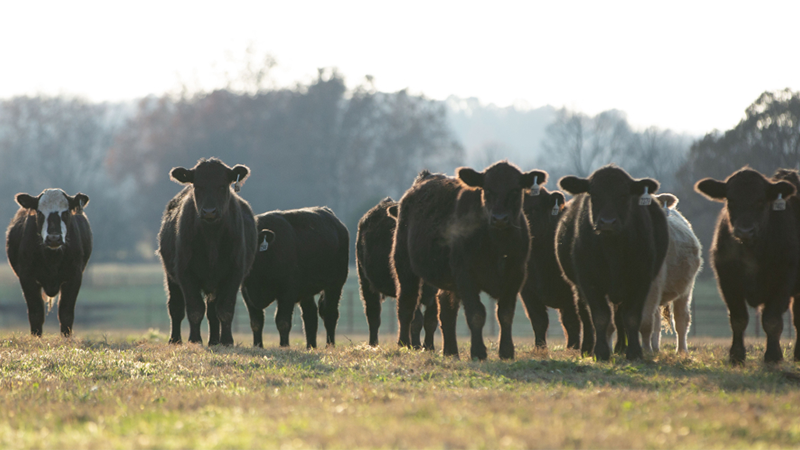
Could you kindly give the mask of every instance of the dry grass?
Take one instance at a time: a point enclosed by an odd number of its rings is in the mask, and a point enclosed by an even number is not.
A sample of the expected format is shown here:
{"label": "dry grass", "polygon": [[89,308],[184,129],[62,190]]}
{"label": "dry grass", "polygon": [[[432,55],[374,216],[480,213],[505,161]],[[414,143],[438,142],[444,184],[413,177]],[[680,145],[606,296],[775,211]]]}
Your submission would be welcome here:
{"label": "dry grass", "polygon": [[[378,349],[346,343],[334,349],[301,350],[301,338],[293,342],[293,349],[239,347],[210,349],[194,345],[168,346],[163,335],[153,332],[144,335],[63,339],[52,335],[39,339],[11,333],[0,338],[0,448],[337,448],[368,447],[549,448],[800,447],[800,372],[793,362],[767,368],[760,363],[762,344],[748,346],[749,363],[742,369],[726,365],[727,343],[712,341],[693,346],[691,359],[665,354],[634,365],[623,361],[598,363],[556,346],[549,352],[534,352],[530,346],[518,346],[518,361],[504,362],[493,359],[483,363],[468,361],[468,348],[463,347],[460,361],[429,353],[409,351],[387,344]],[[496,347],[489,352],[496,359]]]}

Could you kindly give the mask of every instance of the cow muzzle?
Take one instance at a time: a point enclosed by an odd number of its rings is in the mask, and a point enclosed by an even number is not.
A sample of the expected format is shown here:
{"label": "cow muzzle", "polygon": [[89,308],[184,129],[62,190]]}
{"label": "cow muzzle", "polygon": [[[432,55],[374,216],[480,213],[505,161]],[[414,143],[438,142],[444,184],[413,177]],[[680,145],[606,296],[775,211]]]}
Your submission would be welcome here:
{"label": "cow muzzle", "polygon": [[47,235],[45,239],[45,245],[51,249],[55,249],[59,248],[64,244],[62,236],[59,234],[54,235]]}
{"label": "cow muzzle", "polygon": [[217,208],[203,208],[201,212],[201,217],[204,221],[209,223],[214,222],[219,219],[219,214]]}
{"label": "cow muzzle", "polygon": [[735,238],[743,242],[749,242],[753,240],[757,235],[757,227],[753,225],[749,226],[735,226],[733,232]]}
{"label": "cow muzzle", "polygon": [[599,217],[595,226],[596,232],[601,233],[612,233],[617,231],[618,225],[617,227],[618,221],[616,218],[607,218]]}
{"label": "cow muzzle", "polygon": [[510,219],[509,214],[492,214],[490,218],[490,223],[493,228],[499,229],[503,229],[507,228],[510,224]]}

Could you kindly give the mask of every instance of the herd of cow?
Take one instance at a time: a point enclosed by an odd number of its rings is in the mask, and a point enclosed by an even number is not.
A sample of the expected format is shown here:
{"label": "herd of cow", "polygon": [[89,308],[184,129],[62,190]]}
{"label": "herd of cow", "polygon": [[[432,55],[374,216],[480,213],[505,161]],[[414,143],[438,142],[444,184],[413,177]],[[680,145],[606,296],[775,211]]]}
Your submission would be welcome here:
{"label": "herd of cow", "polygon": [[[456,317],[462,303],[471,336],[470,357],[484,360],[488,356],[482,334],[487,312],[479,297],[483,291],[497,301],[500,359],[514,358],[512,326],[517,296],[521,296],[533,328],[537,346],[546,346],[547,307],[558,309],[569,347],[607,361],[612,353],[611,337],[616,333],[615,352],[625,352],[627,359],[640,359],[645,351],[658,351],[663,320],[677,332],[677,352],[686,352],[693,284],[702,263],[700,244],[687,220],[675,209],[678,199],[670,194],[655,195],[660,184],[651,178],[635,179],[616,165],[603,166],[586,179],[570,175],[559,180],[559,187],[574,197],[568,202],[562,192],[546,190],[547,172],[537,170],[526,172],[503,160],[480,172],[460,167],[454,177],[422,171],[398,203],[388,197],[366,213],[357,226],[356,259],[362,298],[370,330],[369,345],[377,345],[382,298],[396,296],[400,345],[433,350],[436,325],[442,326],[443,354],[457,356]],[[171,179],[185,186],[166,206],[158,238],[171,320],[171,343],[182,343],[181,324],[185,316],[190,324],[189,342],[202,343],[200,325],[205,314],[209,324],[208,344],[233,345],[232,322],[237,295],[240,289],[250,316],[254,346],[263,347],[264,309],[277,300],[276,324],[282,346],[288,346],[294,305],[300,303],[308,348],[317,346],[318,314],[326,328],[327,344],[334,345],[339,301],[349,271],[349,231],[328,207],[319,207],[254,214],[249,204],[237,194],[250,172],[243,164],[230,167],[215,158],[200,160],[194,168],[172,168]],[[708,178],[698,182],[694,189],[711,200],[723,202],[709,258],[728,310],[733,337],[729,360],[736,365],[745,362],[744,333],[749,319],[747,305],[762,308],[762,321],[767,340],[765,362],[781,361],[782,315],[800,292],[800,197],[799,172],[780,168],[771,179],[747,167],[720,181]],[[31,334],[41,335],[46,311],[59,295],[58,316],[63,336],[72,333],[75,303],[92,247],[91,229],[84,210],[90,199],[82,193],[70,196],[60,189],[47,189],[38,196],[17,194],[18,211],[7,229],[6,251],[27,303]],[[800,328],[800,300],[793,305],[794,326]],[[800,360],[800,341],[794,347],[794,360]]]}

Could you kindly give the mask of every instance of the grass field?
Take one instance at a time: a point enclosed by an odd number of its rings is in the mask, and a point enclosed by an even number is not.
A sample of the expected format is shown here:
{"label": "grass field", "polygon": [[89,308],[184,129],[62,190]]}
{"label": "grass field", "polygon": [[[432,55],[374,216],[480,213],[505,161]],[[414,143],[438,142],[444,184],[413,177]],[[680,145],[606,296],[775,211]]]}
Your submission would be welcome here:
{"label": "grass field", "polygon": [[725,364],[728,343],[709,339],[692,342],[690,358],[678,358],[668,351],[639,363],[622,362],[598,363],[555,345],[547,352],[534,352],[530,344],[519,343],[516,362],[497,361],[496,345],[490,346],[490,360],[480,363],[467,360],[469,348],[462,345],[460,360],[385,345],[377,349],[346,343],[332,349],[304,350],[300,339],[293,340],[291,349],[240,347],[211,349],[195,345],[169,346],[163,333],[152,332],[132,335],[97,335],[68,339],[50,335],[36,339],[19,332],[0,335],[0,448],[477,448],[772,448],[800,447],[800,371],[794,362],[766,368],[761,362],[763,342],[748,341],[748,363],[741,369]]}

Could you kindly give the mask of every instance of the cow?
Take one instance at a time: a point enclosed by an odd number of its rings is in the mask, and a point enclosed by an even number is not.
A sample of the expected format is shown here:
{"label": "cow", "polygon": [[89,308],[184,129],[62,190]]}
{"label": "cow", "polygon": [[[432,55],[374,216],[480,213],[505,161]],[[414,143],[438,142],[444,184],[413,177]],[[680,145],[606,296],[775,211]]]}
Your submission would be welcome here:
{"label": "cow", "polygon": [[659,204],[650,197],[659,187],[659,183],[651,178],[634,179],[620,167],[612,164],[597,169],[587,178],[564,176],[559,182],[560,187],[574,196],[556,229],[556,251],[559,264],[578,301],[586,301],[590,307],[596,335],[594,354],[600,360],[610,360],[610,333],[613,328],[611,303],[618,305],[618,313],[626,331],[627,344],[626,358],[630,360],[643,358],[639,332],[645,302],[652,282],[658,273],[665,258],[669,241],[666,217]]}
{"label": "cow", "polygon": [[[360,293],[369,327],[369,345],[378,346],[378,332],[381,322],[381,304],[384,298],[396,296],[394,280],[390,267],[390,257],[396,223],[397,203],[389,196],[365,213],[358,223],[356,245],[356,264],[358,273]],[[424,283],[419,303],[426,306],[424,317],[419,306],[416,311],[412,323],[411,339],[413,348],[422,347],[426,350],[434,350],[434,334],[438,326],[438,307],[436,303],[436,289]],[[424,346],[420,343],[420,334],[423,324],[426,332]]]}
{"label": "cow", "polygon": [[82,282],[82,276],[92,252],[92,234],[89,222],[83,210],[89,202],[89,197],[81,193],[69,197],[62,189],[46,189],[36,197],[23,193],[17,194],[15,198],[20,207],[9,225],[6,235],[6,252],[10,265],[19,279],[28,310],[28,317],[32,336],[41,336],[45,317],[45,302],[49,311],[58,297],[58,313],[61,334],[66,337],[71,336],[73,329],[75,304]]}
{"label": "cow", "polygon": [[[720,212],[710,251],[711,266],[716,275],[719,291],[728,308],[733,337],[729,356],[732,364],[739,365],[745,362],[744,332],[749,320],[747,306],[762,308],[762,323],[767,339],[764,362],[773,363],[783,360],[780,342],[783,325],[782,314],[788,310],[791,299],[795,299],[793,308],[794,326],[800,331],[800,246],[800,198],[794,195],[800,187],[800,179],[796,170],[779,169],[771,179],[748,167],[744,167],[722,181],[706,178],[696,182],[695,190],[712,201],[725,202]],[[794,350],[794,360],[800,360],[800,335]]]}
{"label": "cow", "polygon": [[[280,336],[280,346],[288,346],[294,306],[299,302],[302,312],[307,348],[316,348],[318,323],[317,314],[323,319],[329,347],[335,345],[335,331],[339,315],[338,307],[343,287],[347,279],[349,267],[349,234],[347,228],[328,207],[314,207],[284,211],[273,211],[257,215],[257,220],[259,248],[250,274],[244,281],[242,292],[249,313],[254,347],[263,347],[262,333],[264,322],[264,309],[277,300],[275,320]],[[317,307],[314,297],[319,292],[323,292]]]}
{"label": "cow", "polygon": [[692,229],[691,225],[677,209],[678,198],[668,192],[653,196],[662,206],[667,217],[669,240],[668,250],[660,271],[651,286],[644,309],[642,323],[640,327],[644,351],[658,352],[660,347],[661,327],[661,313],[677,335],[676,353],[688,354],[687,339],[691,318],[690,307],[695,280],[702,266],[701,244]]}
{"label": "cow", "polygon": [[456,177],[434,176],[422,173],[401,199],[392,253],[392,261],[398,298],[399,346],[410,346],[410,323],[418,304],[421,284],[425,282],[445,292],[438,295],[444,354],[458,356],[455,328],[458,307],[463,303],[472,341],[470,353],[473,359],[485,360],[487,355],[482,333],[487,313],[479,295],[482,290],[497,300],[497,316],[500,326],[499,357],[511,360],[515,355],[511,331],[517,295],[525,280],[530,240],[527,220],[522,211],[523,191],[531,188],[535,180],[542,184],[547,180],[546,172],[536,170],[525,173],[508,161],[499,161],[481,172],[465,167],[457,169]]}
{"label": "cow", "polygon": [[[527,267],[527,278],[520,294],[535,335],[535,346],[546,347],[546,335],[549,324],[548,307],[558,309],[567,342],[566,347],[572,349],[581,349],[582,353],[591,353],[594,346],[594,329],[588,305],[584,302],[577,304],[570,285],[563,277],[555,255],[555,232],[558,221],[564,214],[566,206],[564,193],[557,191],[549,191],[544,187],[535,188],[524,198],[523,209],[530,227],[531,249]],[[583,340],[581,344],[581,328],[583,328]]]}
{"label": "cow", "polygon": [[164,268],[168,310],[171,320],[171,332],[170,343],[178,344],[182,343],[181,322],[186,315],[190,326],[189,342],[202,344],[200,326],[204,313],[207,313],[209,328],[208,345],[234,345],[231,328],[237,295],[243,280],[250,271],[256,251],[257,234],[254,215],[250,205],[235,192],[250,174],[249,168],[243,165],[228,166],[217,158],[202,159],[191,169],[176,167],[170,171],[172,180],[185,186],[166,206],[158,238],[159,246],[158,251]]}

